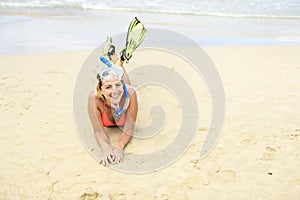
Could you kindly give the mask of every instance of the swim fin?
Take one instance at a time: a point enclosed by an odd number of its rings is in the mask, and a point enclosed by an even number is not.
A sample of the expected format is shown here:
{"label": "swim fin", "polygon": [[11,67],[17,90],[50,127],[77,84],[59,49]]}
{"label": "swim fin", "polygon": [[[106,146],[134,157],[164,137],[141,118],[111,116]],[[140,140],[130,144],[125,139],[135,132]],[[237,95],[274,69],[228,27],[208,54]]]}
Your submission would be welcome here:
{"label": "swim fin", "polygon": [[125,60],[129,61],[129,60],[132,56],[133,53],[142,42],[144,40],[147,30],[144,26],[142,22],[140,21],[135,17],[130,24],[128,29],[126,41],[126,46],[121,53],[121,60],[125,61]]}
{"label": "swim fin", "polygon": [[111,36],[107,36],[107,40],[106,41],[103,49],[102,50],[102,54],[103,56],[107,56],[111,62],[114,59],[112,58],[115,54],[115,45],[112,44],[112,40]]}

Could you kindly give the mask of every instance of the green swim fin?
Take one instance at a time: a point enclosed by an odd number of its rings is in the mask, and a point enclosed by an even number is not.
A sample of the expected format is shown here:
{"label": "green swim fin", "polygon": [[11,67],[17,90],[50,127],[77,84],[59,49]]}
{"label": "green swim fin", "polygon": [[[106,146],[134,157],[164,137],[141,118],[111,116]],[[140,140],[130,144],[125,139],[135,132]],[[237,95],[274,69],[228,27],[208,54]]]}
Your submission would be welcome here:
{"label": "green swim fin", "polygon": [[135,17],[130,24],[128,29],[126,41],[126,45],[125,49],[121,52],[121,60],[127,60],[127,61],[131,58],[133,53],[142,42],[144,40],[147,30],[144,26],[142,22],[140,21]]}

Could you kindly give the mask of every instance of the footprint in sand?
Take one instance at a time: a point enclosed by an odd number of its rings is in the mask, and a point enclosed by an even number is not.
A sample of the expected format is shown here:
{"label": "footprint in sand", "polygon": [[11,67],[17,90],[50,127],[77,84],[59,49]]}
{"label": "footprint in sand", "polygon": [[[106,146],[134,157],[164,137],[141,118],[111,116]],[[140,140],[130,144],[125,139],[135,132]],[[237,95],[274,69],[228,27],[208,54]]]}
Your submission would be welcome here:
{"label": "footprint in sand", "polygon": [[244,140],[240,141],[240,144],[244,145],[249,144],[256,144],[257,143],[254,139],[250,138],[245,138],[247,139],[242,139]]}
{"label": "footprint in sand", "polygon": [[274,159],[275,155],[274,154],[265,152],[263,155],[263,159],[265,160],[269,160],[269,161]]}
{"label": "footprint in sand", "polygon": [[300,129],[294,129],[294,133],[295,131],[296,133],[291,134],[289,138],[290,139],[294,141],[298,141],[300,136]]}
{"label": "footprint in sand", "polygon": [[80,200],[95,200],[99,199],[102,195],[97,192],[96,192],[92,190],[87,190],[89,191],[85,191],[80,197]]}
{"label": "footprint in sand", "polygon": [[110,193],[109,196],[109,200],[126,200],[126,194],[121,192],[117,193]]}
{"label": "footprint in sand", "polygon": [[275,154],[276,152],[277,154],[277,150],[276,149],[269,146],[267,146],[266,149],[267,152]]}
{"label": "footprint in sand", "polygon": [[266,150],[263,155],[263,159],[266,160],[273,160],[275,156],[275,155],[277,152],[277,150],[275,148],[268,146],[264,149]]}

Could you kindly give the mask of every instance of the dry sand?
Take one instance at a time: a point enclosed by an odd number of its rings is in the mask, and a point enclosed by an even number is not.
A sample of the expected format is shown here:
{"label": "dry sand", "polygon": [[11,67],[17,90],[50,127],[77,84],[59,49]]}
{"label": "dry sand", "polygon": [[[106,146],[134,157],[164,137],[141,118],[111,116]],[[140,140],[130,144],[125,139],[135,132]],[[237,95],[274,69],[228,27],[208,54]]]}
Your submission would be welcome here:
{"label": "dry sand", "polygon": [[[300,46],[282,46],[254,47],[211,47],[205,49],[216,65],[224,84],[226,96],[226,119],[223,133],[216,147],[205,159],[199,161],[199,151],[209,126],[210,109],[204,106],[209,104],[209,94],[203,90],[201,105],[204,101],[201,115],[205,116],[199,124],[197,137],[189,150],[176,162],[170,166],[154,173],[136,175],[123,173],[98,165],[96,160],[85,150],[75,130],[73,120],[72,101],[75,81],[81,65],[91,52],[70,52],[55,54],[0,56],[1,69],[0,82],[1,143],[0,148],[0,199],[129,199],[240,199],[299,199],[300,195],[300,116],[300,79]],[[141,109],[139,123],[147,123],[140,119],[147,114],[147,109]],[[167,144],[171,138],[161,135],[160,141]],[[150,145],[143,145],[145,152],[152,150]],[[176,127],[176,123],[171,120],[166,125]],[[133,140],[130,148],[137,146],[138,140]],[[141,107],[146,99],[141,96]]]}

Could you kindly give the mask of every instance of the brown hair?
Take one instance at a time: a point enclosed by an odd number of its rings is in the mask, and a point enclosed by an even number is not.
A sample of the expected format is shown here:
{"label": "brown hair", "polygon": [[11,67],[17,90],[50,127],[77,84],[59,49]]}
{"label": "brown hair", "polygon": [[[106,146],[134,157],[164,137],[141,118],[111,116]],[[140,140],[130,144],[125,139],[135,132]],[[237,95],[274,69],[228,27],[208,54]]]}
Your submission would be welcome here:
{"label": "brown hair", "polygon": [[97,98],[102,99],[104,102],[105,99],[104,94],[103,96],[100,92],[102,86],[102,82],[99,78],[98,81],[96,85],[95,92],[95,96],[96,94]]}

